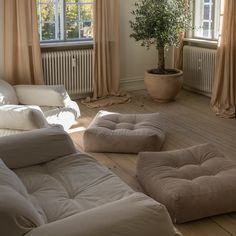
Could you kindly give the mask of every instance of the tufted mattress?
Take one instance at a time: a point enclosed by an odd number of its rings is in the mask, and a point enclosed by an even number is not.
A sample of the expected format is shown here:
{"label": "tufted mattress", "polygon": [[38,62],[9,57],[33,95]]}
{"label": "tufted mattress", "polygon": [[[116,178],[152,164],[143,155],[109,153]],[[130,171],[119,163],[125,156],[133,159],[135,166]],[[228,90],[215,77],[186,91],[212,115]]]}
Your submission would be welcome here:
{"label": "tufted mattress", "polygon": [[33,204],[43,218],[45,223],[48,223],[65,218],[98,206],[120,199],[134,192],[116,176],[110,172],[107,168],[100,165],[96,161],[85,155],[81,154],[74,154],[43,164],[15,170],[15,172],[21,180],[25,186]]}

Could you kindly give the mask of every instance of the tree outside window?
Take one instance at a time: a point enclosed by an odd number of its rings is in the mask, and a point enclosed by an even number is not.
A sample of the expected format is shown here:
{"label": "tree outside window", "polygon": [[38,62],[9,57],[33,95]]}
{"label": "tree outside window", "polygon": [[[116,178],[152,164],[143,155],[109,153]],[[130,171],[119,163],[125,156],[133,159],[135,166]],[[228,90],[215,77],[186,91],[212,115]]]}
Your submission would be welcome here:
{"label": "tree outside window", "polygon": [[41,42],[59,41],[92,40],[93,38],[93,12],[94,2],[91,0],[37,0],[37,4],[38,20],[40,38]]}

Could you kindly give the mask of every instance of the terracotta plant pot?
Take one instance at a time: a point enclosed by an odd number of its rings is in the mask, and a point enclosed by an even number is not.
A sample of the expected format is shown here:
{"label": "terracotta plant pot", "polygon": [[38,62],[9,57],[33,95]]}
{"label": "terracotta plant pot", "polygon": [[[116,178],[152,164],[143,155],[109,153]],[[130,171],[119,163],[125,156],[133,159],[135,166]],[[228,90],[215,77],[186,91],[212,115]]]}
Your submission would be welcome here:
{"label": "terracotta plant pot", "polygon": [[145,81],[146,88],[150,96],[156,100],[162,102],[168,102],[174,100],[177,95],[182,87],[183,83],[183,73],[181,70],[175,69],[176,73],[170,74],[154,74],[149,71],[146,72],[144,81]]}

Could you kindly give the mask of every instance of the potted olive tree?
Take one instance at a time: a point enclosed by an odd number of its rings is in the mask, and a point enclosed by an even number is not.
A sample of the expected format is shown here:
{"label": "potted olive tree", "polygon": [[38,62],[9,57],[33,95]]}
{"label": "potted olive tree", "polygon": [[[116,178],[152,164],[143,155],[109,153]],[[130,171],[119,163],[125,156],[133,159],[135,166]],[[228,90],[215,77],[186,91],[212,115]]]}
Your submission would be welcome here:
{"label": "potted olive tree", "polygon": [[137,41],[141,41],[141,46],[145,46],[148,50],[152,44],[154,45],[158,51],[158,63],[157,68],[148,70],[145,76],[145,83],[148,93],[155,99],[159,101],[169,101],[175,98],[182,86],[183,80],[182,71],[175,69],[169,69],[165,68],[165,52],[167,48],[173,46],[178,47],[180,43],[180,35],[182,34],[191,27],[191,13],[189,8],[186,4],[187,0],[140,0],[135,3],[135,10],[132,11],[134,18],[130,23],[133,32],[130,36]]}

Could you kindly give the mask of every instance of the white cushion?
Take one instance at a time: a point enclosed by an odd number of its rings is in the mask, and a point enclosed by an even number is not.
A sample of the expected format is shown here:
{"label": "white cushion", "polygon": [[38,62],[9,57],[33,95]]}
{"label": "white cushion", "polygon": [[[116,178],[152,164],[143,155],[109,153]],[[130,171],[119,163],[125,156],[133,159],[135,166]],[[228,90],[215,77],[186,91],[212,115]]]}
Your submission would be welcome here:
{"label": "white cushion", "polygon": [[34,85],[16,85],[18,86],[14,86],[20,104],[29,105],[47,106],[51,106],[64,107],[70,100],[70,98],[65,89],[64,86],[54,86]]}
{"label": "white cushion", "polygon": [[8,235],[21,236],[34,228],[39,226],[43,224],[43,219],[33,206],[30,200],[26,189],[20,180],[15,173],[8,169],[1,159],[0,160],[0,220],[0,235]]}
{"label": "white cushion", "polygon": [[11,105],[3,105],[1,106],[0,107],[0,128],[3,129],[27,130],[31,130],[36,129],[48,127],[48,123],[41,110],[38,106],[31,106]]}
{"label": "white cushion", "polygon": [[69,130],[72,125],[75,124],[77,117],[77,111],[69,107],[60,107],[62,108],[54,107],[50,107],[52,109],[48,109],[49,107],[41,107],[42,110],[46,118],[48,123],[52,125],[61,125],[64,129],[65,130]]}
{"label": "white cushion", "polygon": [[0,105],[11,104],[18,104],[18,101],[17,96],[14,89],[10,84],[5,81],[0,79]]}

